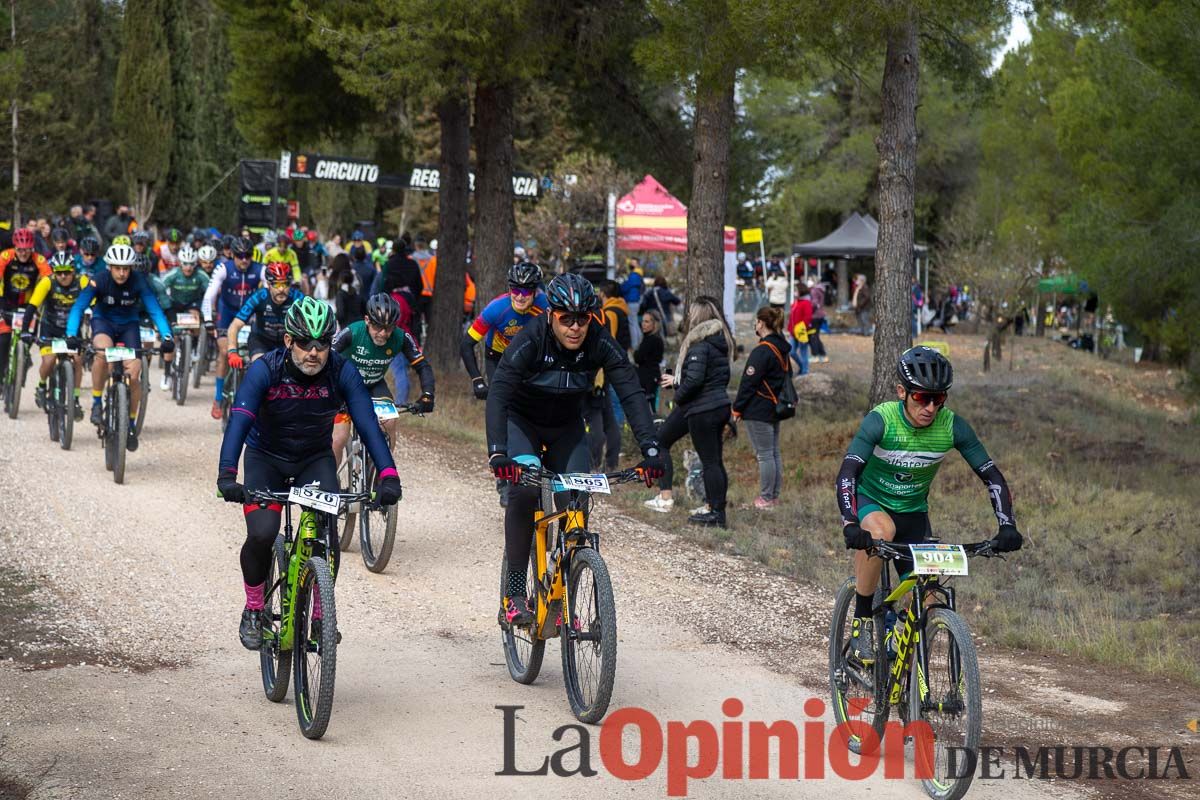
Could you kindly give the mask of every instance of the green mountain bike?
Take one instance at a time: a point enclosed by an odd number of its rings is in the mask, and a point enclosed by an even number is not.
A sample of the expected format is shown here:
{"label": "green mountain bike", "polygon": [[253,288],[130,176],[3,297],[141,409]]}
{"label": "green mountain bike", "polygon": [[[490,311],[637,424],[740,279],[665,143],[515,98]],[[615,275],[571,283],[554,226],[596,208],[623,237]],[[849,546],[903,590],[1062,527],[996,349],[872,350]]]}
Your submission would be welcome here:
{"label": "green mountain bike", "polygon": [[22,392],[31,363],[29,347],[21,341],[19,335],[24,317],[24,309],[17,309],[12,314],[10,351],[6,370],[3,376],[3,389],[4,409],[10,419],[17,419],[20,405]]}
{"label": "green mountain bike", "polygon": [[[338,563],[337,533],[338,515],[348,503],[367,503],[373,498],[370,493],[339,494],[324,492],[313,486],[294,487],[282,492],[258,490],[248,492],[250,502],[284,504],[285,519],[282,533],[277,537],[266,584],[260,664],[264,692],[271,702],[282,702],[287,692],[290,671],[294,680],[294,698],[299,726],[305,738],[318,739],[324,735],[332,713],[338,639],[334,584]],[[303,508],[293,528],[292,504]]]}
{"label": "green mountain bike", "polygon": [[[851,650],[852,613],[856,591],[853,576],[843,584],[835,601],[829,643],[829,675],[835,719],[839,726],[856,719],[872,727],[876,740],[868,743],[846,727],[849,748],[856,753],[878,747],[893,706],[904,727],[921,720],[929,726],[914,728],[916,771],[927,794],[936,800],[958,800],[972,784],[973,772],[964,773],[962,751],[978,751],[982,723],[981,684],[976,648],[966,622],[957,614],[955,589],[947,584],[952,576],[967,576],[969,557],[999,557],[991,540],[961,546],[931,541],[918,544],[900,544],[876,539],[866,553],[884,560],[913,559],[914,569],[893,589],[890,568],[884,567],[873,605],[875,661],[864,665]],[[957,763],[950,757],[952,748],[959,754]]]}

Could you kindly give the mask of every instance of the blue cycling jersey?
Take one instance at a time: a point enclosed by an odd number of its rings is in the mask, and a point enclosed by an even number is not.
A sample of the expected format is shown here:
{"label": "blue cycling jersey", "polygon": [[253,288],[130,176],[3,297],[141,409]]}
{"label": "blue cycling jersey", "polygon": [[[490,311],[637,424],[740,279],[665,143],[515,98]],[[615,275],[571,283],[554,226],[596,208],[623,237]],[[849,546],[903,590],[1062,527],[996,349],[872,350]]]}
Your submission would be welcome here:
{"label": "blue cycling jersey", "polygon": [[67,325],[67,336],[76,336],[85,310],[95,301],[92,318],[110,321],[116,325],[128,325],[138,322],[144,310],[152,319],[164,339],[171,339],[171,328],[160,306],[150,282],[144,274],[133,271],[124,283],[117,283],[110,272],[106,271],[97,275],[81,292],[71,309]]}
{"label": "blue cycling jersey", "polygon": [[289,294],[284,303],[278,305],[274,303],[267,288],[259,288],[249,297],[236,314],[236,318],[248,323],[250,316],[256,317],[251,331],[254,335],[269,342],[283,344],[284,318],[293,303],[303,298],[303,293],[294,288],[290,289]]}
{"label": "blue cycling jersey", "polygon": [[248,368],[236,395],[220,451],[219,470],[236,472],[243,445],[284,461],[299,462],[329,451],[335,415],[345,405],[372,459],[382,472],[395,469],[394,460],[376,418],[371,397],[358,371],[350,361],[332,350],[325,368],[315,376],[304,375],[293,363],[288,350],[280,348],[267,353]]}
{"label": "blue cycling jersey", "polygon": [[223,326],[239,311],[250,296],[261,284],[262,264],[251,263],[245,272],[233,267],[219,265],[215,267],[205,294],[202,310],[205,320],[211,320],[214,304]]}

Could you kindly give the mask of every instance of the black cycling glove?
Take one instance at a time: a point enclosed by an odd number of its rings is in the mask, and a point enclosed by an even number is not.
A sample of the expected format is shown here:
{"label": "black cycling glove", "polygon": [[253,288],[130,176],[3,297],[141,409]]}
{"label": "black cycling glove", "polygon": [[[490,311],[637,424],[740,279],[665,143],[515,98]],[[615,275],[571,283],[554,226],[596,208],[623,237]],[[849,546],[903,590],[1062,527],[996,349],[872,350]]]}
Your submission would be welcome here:
{"label": "black cycling glove", "polygon": [[1020,550],[1023,544],[1023,538],[1015,525],[1000,525],[997,536],[993,539],[994,545],[994,549],[998,552],[1010,552]]}
{"label": "black cycling glove", "polygon": [[434,412],[434,398],[432,394],[426,393],[421,395],[416,404],[418,411],[422,414],[428,414]]}
{"label": "black cycling glove", "polygon": [[401,483],[398,477],[394,475],[390,475],[381,480],[378,485],[376,491],[376,498],[381,506],[391,506],[398,502],[402,496],[402,488]]}
{"label": "black cycling glove", "polygon": [[844,525],[843,530],[843,534],[846,548],[856,550],[866,550],[871,547],[872,539],[870,532],[862,529],[858,523],[849,523]]}
{"label": "black cycling glove", "polygon": [[519,479],[521,471],[521,465],[503,453],[497,453],[490,456],[489,465],[496,479],[507,481],[514,483]]}
{"label": "black cycling glove", "polygon": [[473,389],[474,395],[477,400],[486,400],[488,393],[488,387],[483,377],[473,379]]}
{"label": "black cycling glove", "polygon": [[218,494],[227,502],[243,504],[247,502],[247,494],[244,486],[237,482],[237,477],[236,472],[229,471],[225,471],[219,474],[217,481]]}

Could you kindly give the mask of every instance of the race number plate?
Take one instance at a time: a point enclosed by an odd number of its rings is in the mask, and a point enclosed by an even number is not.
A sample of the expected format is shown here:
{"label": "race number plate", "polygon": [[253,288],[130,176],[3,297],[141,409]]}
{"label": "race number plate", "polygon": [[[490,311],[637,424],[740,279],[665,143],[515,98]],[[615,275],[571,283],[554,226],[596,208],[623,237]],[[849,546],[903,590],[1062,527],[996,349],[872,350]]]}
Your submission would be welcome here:
{"label": "race number plate", "polygon": [[182,328],[199,328],[199,320],[197,316],[194,312],[182,312],[176,315],[176,326]]}
{"label": "race number plate", "polygon": [[18,309],[13,311],[11,328],[18,331],[23,328],[24,314],[24,309]]}
{"label": "race number plate", "polygon": [[289,501],[299,505],[334,514],[339,512],[341,503],[340,498],[335,494],[324,492],[314,487],[306,486],[302,487],[292,487],[289,494]]}
{"label": "race number plate", "polygon": [[119,361],[132,360],[136,358],[136,354],[134,349],[126,347],[114,347],[105,348],[105,360],[110,363]]}
{"label": "race number plate", "polygon": [[379,420],[397,419],[400,415],[393,401],[385,399],[372,399],[374,411]]}
{"label": "race number plate", "polygon": [[611,494],[610,484],[606,476],[602,474],[571,473],[558,476],[558,482],[562,484],[563,490],[576,490],[596,493]]}
{"label": "race number plate", "polygon": [[156,337],[156,333],[153,328],[144,327],[140,327],[140,338],[143,343],[151,343],[155,341]]}
{"label": "race number plate", "polygon": [[51,343],[51,349],[54,354],[67,354],[76,352],[69,348],[66,339],[53,339]]}
{"label": "race number plate", "polygon": [[250,337],[251,331],[249,327],[243,326],[239,331],[237,339],[238,346],[241,347],[245,346],[248,342]]}
{"label": "race number plate", "polygon": [[968,574],[968,560],[964,548],[960,545],[946,544],[909,544],[914,562],[914,573],[928,575],[964,576]]}

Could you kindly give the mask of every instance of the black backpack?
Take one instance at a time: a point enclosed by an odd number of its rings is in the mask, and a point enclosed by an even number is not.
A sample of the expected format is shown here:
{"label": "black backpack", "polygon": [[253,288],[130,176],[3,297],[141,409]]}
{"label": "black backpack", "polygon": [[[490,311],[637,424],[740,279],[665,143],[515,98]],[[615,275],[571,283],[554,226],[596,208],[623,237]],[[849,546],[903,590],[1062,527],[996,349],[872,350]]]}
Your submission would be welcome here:
{"label": "black backpack", "polygon": [[790,363],[774,345],[764,340],[760,343],[771,349],[779,360],[785,378],[781,392],[776,396],[764,379],[762,386],[767,390],[770,399],[775,403],[775,415],[778,420],[786,420],[795,416],[798,397],[792,379]]}

